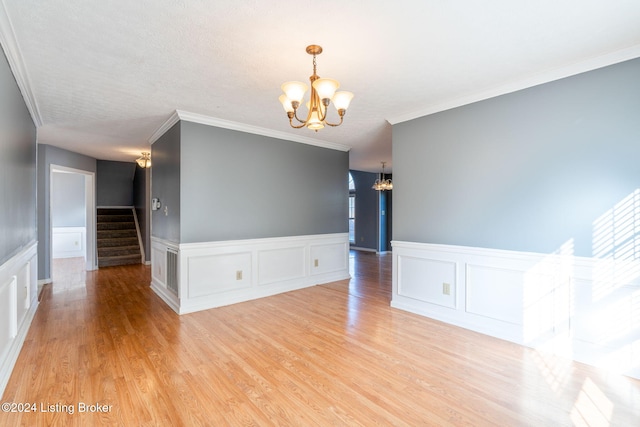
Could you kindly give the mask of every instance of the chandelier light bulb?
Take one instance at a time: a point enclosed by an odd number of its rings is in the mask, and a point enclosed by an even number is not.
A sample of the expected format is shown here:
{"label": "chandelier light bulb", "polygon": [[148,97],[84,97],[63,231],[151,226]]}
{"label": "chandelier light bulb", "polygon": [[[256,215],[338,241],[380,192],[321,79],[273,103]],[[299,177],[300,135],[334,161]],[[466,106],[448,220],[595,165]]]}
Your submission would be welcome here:
{"label": "chandelier light bulb", "polygon": [[393,190],[393,184],[391,180],[392,179],[385,179],[385,175],[384,171],[386,163],[387,162],[381,162],[382,166],[382,172],[380,178],[376,179],[372,187],[372,189],[379,191]]}
{"label": "chandelier light bulb", "polygon": [[341,91],[335,93],[332,100],[334,105],[337,110],[345,110],[348,108],[351,101],[354,95],[352,92],[345,91]]}
{"label": "chandelier light bulb", "polygon": [[324,128],[324,125],[322,121],[319,116],[318,111],[312,111],[310,118],[307,122],[307,126],[309,129],[317,131],[318,130]]}
{"label": "chandelier light bulb", "polygon": [[287,98],[291,101],[297,101],[300,105],[308,88],[307,85],[301,82],[292,81],[284,83],[281,87],[285,94]]}
{"label": "chandelier light bulb", "polygon": [[281,94],[279,98],[280,102],[281,102],[284,109],[286,113],[292,112],[293,114],[294,110],[291,101],[285,94]]}
{"label": "chandelier light bulb", "polygon": [[150,168],[151,166],[151,162],[150,153],[148,152],[141,152],[142,156],[136,160],[137,164],[142,168]]}
{"label": "chandelier light bulb", "polygon": [[335,93],[339,86],[339,84],[336,80],[328,78],[321,78],[313,82],[313,87],[316,91],[318,95],[321,100],[328,99],[332,99]]}

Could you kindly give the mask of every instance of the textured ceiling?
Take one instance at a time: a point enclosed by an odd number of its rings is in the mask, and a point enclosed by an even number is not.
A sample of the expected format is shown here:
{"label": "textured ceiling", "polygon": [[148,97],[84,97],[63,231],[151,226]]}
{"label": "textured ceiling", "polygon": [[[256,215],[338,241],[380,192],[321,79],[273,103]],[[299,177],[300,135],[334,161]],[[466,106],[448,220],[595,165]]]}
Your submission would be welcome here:
{"label": "textured ceiling", "polygon": [[[640,1],[630,0],[449,1],[327,0],[320,2],[295,1],[99,0],[1,0],[0,33],[3,46],[37,122],[39,143],[52,144],[101,159],[132,161],[149,147],[149,139],[176,109],[233,122],[350,147],[350,168],[378,172],[381,160],[392,166],[390,124],[640,56]],[[356,95],[341,127],[324,129],[319,132],[291,129],[278,99],[282,82],[290,80],[307,81],[312,71],[311,57],[304,52],[307,44],[320,44],[325,50],[317,59],[319,76],[335,78]]]}

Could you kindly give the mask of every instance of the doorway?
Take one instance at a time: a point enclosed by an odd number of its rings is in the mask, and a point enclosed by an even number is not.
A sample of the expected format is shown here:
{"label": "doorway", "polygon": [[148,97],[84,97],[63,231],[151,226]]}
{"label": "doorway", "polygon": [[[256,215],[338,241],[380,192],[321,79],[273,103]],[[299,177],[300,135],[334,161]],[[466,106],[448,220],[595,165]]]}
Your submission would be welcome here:
{"label": "doorway", "polygon": [[50,243],[50,265],[53,265],[53,258],[82,258],[82,265],[86,271],[97,270],[96,243],[96,212],[95,189],[95,173],[87,171],[52,164],[50,168],[49,213]]}

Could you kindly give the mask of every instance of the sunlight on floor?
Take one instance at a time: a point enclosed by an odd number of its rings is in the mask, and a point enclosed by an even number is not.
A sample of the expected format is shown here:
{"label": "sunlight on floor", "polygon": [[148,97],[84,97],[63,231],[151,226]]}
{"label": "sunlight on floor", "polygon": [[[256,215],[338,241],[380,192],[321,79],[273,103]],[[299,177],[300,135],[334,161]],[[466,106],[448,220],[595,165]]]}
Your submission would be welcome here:
{"label": "sunlight on floor", "polygon": [[571,412],[571,420],[575,426],[610,426],[613,409],[613,404],[600,389],[590,378],[586,378],[581,389],[577,399]]}
{"label": "sunlight on floor", "polygon": [[571,378],[572,372],[573,362],[568,359],[551,355],[546,355],[540,352],[534,352],[533,359],[539,371],[548,385],[555,394],[561,394],[567,384],[567,381]]}

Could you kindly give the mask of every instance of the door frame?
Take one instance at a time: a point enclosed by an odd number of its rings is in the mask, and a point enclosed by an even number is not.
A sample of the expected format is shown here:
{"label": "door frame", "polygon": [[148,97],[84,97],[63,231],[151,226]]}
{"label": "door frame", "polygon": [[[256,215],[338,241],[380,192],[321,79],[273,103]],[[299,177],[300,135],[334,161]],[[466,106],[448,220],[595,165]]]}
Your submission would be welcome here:
{"label": "door frame", "polygon": [[52,164],[50,165],[49,188],[49,256],[50,265],[52,265],[53,259],[52,241],[53,229],[52,223],[53,211],[52,203],[53,185],[53,173],[58,172],[79,174],[84,176],[85,198],[86,225],[85,258],[85,270],[90,271],[98,269],[97,261],[96,238],[96,211],[95,178],[95,172],[88,171]]}

